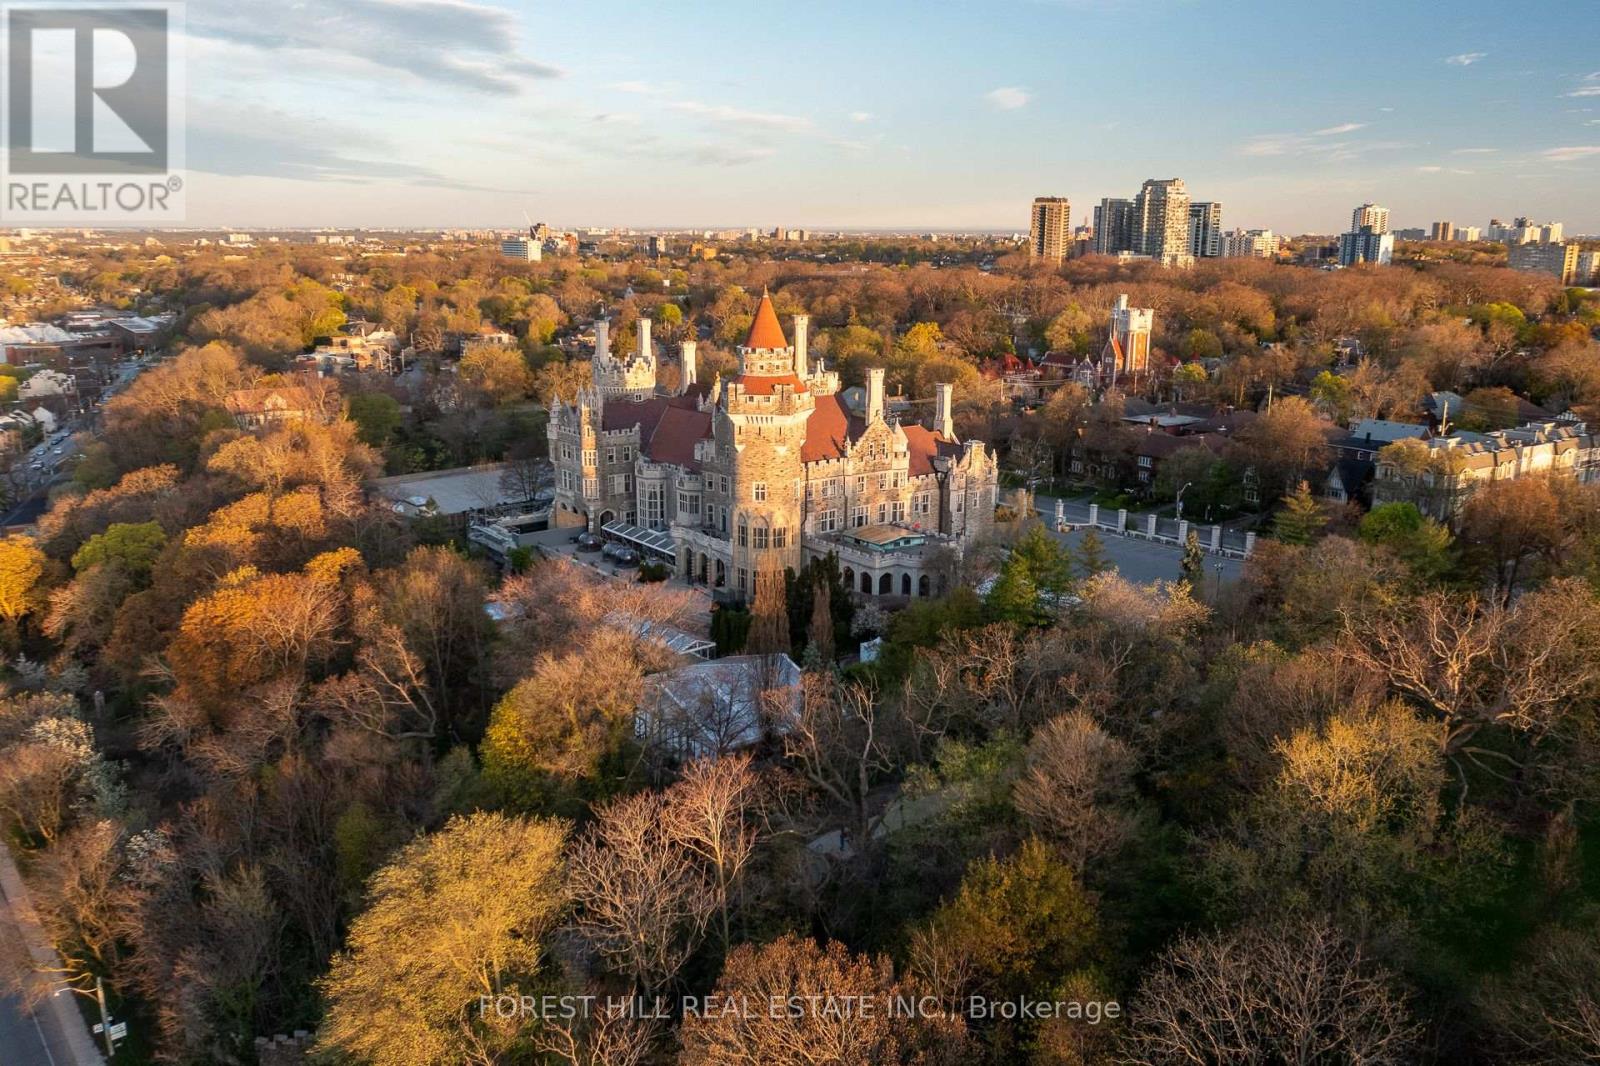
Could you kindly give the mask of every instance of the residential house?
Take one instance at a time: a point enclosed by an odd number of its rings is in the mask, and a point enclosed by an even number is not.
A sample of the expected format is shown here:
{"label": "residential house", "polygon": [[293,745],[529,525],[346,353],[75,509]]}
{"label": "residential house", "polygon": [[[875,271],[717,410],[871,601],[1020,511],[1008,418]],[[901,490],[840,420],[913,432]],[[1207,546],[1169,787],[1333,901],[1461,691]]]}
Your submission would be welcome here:
{"label": "residential house", "polygon": [[1567,476],[1585,483],[1600,479],[1600,443],[1584,424],[1550,420],[1485,434],[1465,432],[1410,443],[1405,439],[1378,452],[1372,496],[1374,506],[1390,502],[1411,502],[1436,519],[1447,522],[1457,517],[1472,494],[1486,485],[1527,476]]}

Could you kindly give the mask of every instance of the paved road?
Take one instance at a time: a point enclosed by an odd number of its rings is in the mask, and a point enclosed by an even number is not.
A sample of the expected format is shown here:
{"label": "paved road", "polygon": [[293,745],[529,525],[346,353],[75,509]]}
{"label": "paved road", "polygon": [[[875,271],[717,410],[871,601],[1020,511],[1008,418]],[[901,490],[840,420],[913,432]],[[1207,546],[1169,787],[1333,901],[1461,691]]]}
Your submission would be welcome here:
{"label": "paved road", "polygon": [[[73,1066],[76,1062],[71,1046],[59,1027],[55,1011],[47,1003],[31,1009],[16,994],[0,994],[0,1066]],[[0,888],[0,964],[7,976],[30,971],[31,963],[8,904]]]}
{"label": "paved road", "polygon": [[[1124,578],[1139,583],[1148,583],[1159,580],[1174,581],[1180,577],[1181,550],[1169,544],[1121,536],[1102,530],[1099,535],[1105,557],[1113,564]],[[1242,570],[1242,563],[1239,559],[1207,554],[1206,559],[1206,579],[1209,584],[1218,580],[1217,566],[1221,566],[1221,582],[1230,583],[1238,579]],[[1085,531],[1054,535],[1076,551]]]}

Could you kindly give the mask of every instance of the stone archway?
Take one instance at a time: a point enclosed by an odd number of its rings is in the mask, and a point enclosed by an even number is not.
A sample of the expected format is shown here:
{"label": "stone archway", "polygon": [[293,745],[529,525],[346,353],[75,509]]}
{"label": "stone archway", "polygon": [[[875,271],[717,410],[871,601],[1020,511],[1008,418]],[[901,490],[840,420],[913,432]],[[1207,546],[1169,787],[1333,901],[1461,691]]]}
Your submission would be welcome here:
{"label": "stone archway", "polygon": [[879,578],[878,589],[879,595],[891,595],[893,592],[893,574],[885,573]]}
{"label": "stone archway", "polygon": [[924,598],[930,596],[930,580],[928,575],[924,574],[919,577],[917,585],[918,591],[917,596]]}
{"label": "stone archway", "polygon": [[909,573],[905,573],[901,575],[901,595],[909,598],[912,594],[912,580]]}
{"label": "stone archway", "polygon": [[873,589],[872,576],[869,572],[863,571],[860,576],[861,592],[868,595],[873,594]]}

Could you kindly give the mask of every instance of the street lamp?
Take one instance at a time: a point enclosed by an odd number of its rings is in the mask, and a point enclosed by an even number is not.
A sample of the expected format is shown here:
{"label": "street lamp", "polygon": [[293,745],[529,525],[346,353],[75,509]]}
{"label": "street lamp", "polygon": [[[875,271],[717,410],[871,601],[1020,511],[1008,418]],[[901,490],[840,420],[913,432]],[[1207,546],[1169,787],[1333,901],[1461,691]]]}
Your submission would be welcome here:
{"label": "street lamp", "polygon": [[1185,483],[1178,491],[1176,495],[1176,519],[1181,521],[1182,515],[1182,499],[1184,492],[1194,484],[1190,481]]}

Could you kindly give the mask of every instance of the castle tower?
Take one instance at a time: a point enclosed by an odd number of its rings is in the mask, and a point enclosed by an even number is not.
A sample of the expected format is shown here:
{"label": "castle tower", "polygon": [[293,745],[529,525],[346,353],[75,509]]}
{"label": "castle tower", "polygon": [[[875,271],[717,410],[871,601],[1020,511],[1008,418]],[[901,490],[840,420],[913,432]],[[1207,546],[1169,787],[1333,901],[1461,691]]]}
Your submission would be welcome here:
{"label": "castle tower", "polygon": [[613,356],[610,349],[609,320],[601,319],[595,323],[595,351],[592,363],[592,376],[595,389],[604,398],[640,401],[650,398],[654,393],[656,385],[656,361],[653,353],[650,320],[641,318],[638,323],[638,348],[635,354],[625,360]]}
{"label": "castle tower", "polygon": [[1137,376],[1148,372],[1153,326],[1153,308],[1130,308],[1128,294],[1119,294],[1111,313],[1110,332],[1102,357],[1102,372],[1113,381],[1122,376]]}
{"label": "castle tower", "polygon": [[730,533],[733,570],[730,583],[735,591],[752,597],[757,573],[801,566],[803,467],[802,450],[814,399],[796,365],[796,352],[785,337],[769,296],[763,293],[745,343],[738,347],[740,373],[725,384],[714,427],[719,452],[730,457]]}

